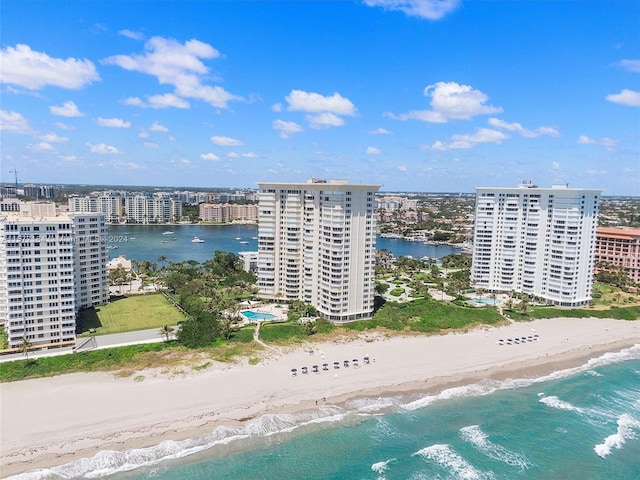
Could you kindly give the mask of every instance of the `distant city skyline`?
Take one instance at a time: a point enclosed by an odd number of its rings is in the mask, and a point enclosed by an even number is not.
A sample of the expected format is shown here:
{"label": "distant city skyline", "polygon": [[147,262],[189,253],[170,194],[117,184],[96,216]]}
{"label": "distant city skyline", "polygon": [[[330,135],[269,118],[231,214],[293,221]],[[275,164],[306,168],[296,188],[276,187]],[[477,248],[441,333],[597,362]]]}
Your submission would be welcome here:
{"label": "distant city skyline", "polygon": [[386,192],[473,192],[475,187],[512,187],[526,179],[546,188],[555,184],[603,190],[603,195],[640,195],[640,38],[637,28],[639,2],[485,2],[458,0],[379,0],[323,2],[77,1],[7,1],[0,5],[1,48],[0,181],[13,185],[15,169],[20,183],[172,186],[190,188],[257,188],[257,182],[302,182],[311,177],[380,184]]}

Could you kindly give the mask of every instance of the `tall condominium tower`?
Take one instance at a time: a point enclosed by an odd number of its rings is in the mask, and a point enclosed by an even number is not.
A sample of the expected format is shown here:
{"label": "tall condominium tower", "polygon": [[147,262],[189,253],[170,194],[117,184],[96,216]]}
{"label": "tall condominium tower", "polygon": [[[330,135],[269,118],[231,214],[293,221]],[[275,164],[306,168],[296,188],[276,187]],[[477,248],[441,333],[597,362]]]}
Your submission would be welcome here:
{"label": "tall condominium tower", "polygon": [[104,214],[98,213],[57,215],[53,204],[24,204],[19,212],[8,212],[0,214],[0,323],[4,324],[10,348],[19,347],[25,337],[33,346],[53,346],[70,344],[75,341],[76,315],[79,309],[106,303],[109,297],[107,273],[106,231]]}
{"label": "tall condominium tower", "polygon": [[531,184],[522,184],[515,188],[476,188],[476,203],[473,257],[471,276],[475,286],[492,291],[512,291],[526,293],[552,304],[569,307],[587,305],[591,298],[594,257],[600,190],[575,189],[564,186],[541,188]]}
{"label": "tall condominium tower", "polygon": [[342,322],[371,317],[374,305],[374,272],[376,229],[374,211],[374,195],[380,185],[349,184],[345,181],[312,179],[304,183],[259,183],[259,233],[258,282],[260,294],[267,298],[304,301],[315,306],[321,316],[331,321]]}

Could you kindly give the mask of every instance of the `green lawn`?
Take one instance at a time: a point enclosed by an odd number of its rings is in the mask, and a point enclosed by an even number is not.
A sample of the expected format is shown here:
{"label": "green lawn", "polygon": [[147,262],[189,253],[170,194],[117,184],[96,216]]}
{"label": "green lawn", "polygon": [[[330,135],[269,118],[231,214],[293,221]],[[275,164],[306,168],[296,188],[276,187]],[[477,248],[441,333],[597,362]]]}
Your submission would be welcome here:
{"label": "green lawn", "polygon": [[161,294],[150,294],[125,297],[118,297],[109,304],[81,311],[79,317],[79,323],[82,333],[87,332],[91,329],[95,329],[95,334],[109,334],[161,327],[165,325],[175,325],[186,317]]}

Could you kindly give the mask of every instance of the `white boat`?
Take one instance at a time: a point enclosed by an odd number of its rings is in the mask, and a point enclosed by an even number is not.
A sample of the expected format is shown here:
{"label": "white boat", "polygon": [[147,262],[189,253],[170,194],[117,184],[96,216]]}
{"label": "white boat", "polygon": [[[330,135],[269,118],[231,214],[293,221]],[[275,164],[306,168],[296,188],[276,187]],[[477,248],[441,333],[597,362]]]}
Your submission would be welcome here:
{"label": "white boat", "polygon": [[241,240],[241,237],[235,237],[236,240]]}
{"label": "white boat", "polygon": [[175,233],[172,231],[167,231],[163,232],[163,235],[172,235]]}
{"label": "white boat", "polygon": [[241,241],[238,243],[243,244],[247,244],[250,242],[246,241]]}
{"label": "white boat", "polygon": [[258,238],[259,237],[253,236],[252,239],[254,239],[254,240]]}
{"label": "white boat", "polygon": [[129,240],[136,240],[136,237],[129,237]]}
{"label": "white boat", "polygon": [[204,243],[204,240],[203,240],[196,236],[197,237],[195,237],[190,241],[193,243]]}

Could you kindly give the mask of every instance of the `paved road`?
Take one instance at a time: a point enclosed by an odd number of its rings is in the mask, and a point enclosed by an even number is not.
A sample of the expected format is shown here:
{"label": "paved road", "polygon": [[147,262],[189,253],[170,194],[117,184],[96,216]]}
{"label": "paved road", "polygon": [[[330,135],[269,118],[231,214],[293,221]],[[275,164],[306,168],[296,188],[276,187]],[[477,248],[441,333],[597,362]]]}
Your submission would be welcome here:
{"label": "paved road", "polygon": [[[95,341],[90,341],[84,346],[80,348],[80,352],[92,349],[97,349],[136,344],[163,342],[164,337],[160,335],[160,328],[150,329],[130,332],[106,335],[97,335],[92,337]],[[28,358],[37,358],[74,353],[71,346],[61,348],[30,352]],[[24,355],[20,353],[6,355],[0,356],[0,362],[24,359]],[[80,345],[85,341],[85,337],[78,337],[76,345]]]}

